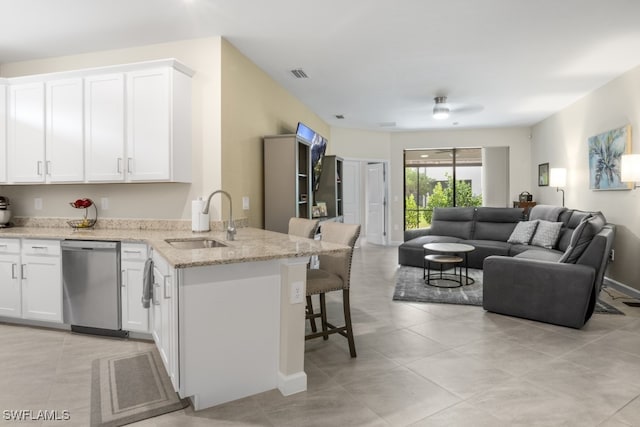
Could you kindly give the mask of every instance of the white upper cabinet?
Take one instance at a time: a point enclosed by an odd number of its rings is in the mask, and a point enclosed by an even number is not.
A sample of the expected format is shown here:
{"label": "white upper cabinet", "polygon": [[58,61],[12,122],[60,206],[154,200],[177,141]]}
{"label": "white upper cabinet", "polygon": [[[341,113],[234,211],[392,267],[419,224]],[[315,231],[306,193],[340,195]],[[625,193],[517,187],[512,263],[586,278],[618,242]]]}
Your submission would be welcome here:
{"label": "white upper cabinet", "polygon": [[83,118],[83,80],[78,78],[46,82],[46,160],[45,169],[47,182],[84,182],[84,141]]}
{"label": "white upper cabinet", "polygon": [[170,158],[171,154],[170,79],[170,72],[169,68],[127,73],[127,106],[127,170],[128,178],[133,181],[171,180],[171,169]]}
{"label": "white upper cabinet", "polygon": [[8,168],[10,182],[24,183],[45,182],[45,100],[44,83],[39,82],[13,85],[9,85]]}
{"label": "white upper cabinet", "polygon": [[127,165],[126,172],[128,181],[172,181],[189,182],[191,178],[191,124],[190,77],[170,67],[136,71],[127,73],[126,91],[127,95]]}
{"label": "white upper cabinet", "polygon": [[4,82],[0,81],[0,182],[7,182],[7,146],[6,142],[7,134],[7,87]]}
{"label": "white upper cabinet", "polygon": [[85,165],[87,173],[87,182],[105,182],[124,181],[124,173],[125,133],[124,129],[125,109],[124,74],[118,73],[114,74],[93,76],[85,78],[85,126],[86,150]]}
{"label": "white upper cabinet", "polygon": [[161,60],[39,75],[0,79],[0,183],[26,184],[31,183],[113,182],[191,182],[191,78],[194,72],[174,59]]}

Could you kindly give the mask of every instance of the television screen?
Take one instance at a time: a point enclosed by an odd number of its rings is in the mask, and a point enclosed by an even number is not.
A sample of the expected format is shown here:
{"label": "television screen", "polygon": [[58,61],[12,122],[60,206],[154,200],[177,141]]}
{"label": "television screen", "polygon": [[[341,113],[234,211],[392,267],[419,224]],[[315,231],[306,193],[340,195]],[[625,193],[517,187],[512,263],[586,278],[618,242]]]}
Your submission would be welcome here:
{"label": "television screen", "polygon": [[322,171],[322,160],[326,151],[327,139],[323,137],[302,123],[298,123],[297,131],[296,133],[299,138],[311,143],[311,153],[312,161],[311,159],[312,177],[312,187],[313,191],[316,191],[319,183],[319,178]]}

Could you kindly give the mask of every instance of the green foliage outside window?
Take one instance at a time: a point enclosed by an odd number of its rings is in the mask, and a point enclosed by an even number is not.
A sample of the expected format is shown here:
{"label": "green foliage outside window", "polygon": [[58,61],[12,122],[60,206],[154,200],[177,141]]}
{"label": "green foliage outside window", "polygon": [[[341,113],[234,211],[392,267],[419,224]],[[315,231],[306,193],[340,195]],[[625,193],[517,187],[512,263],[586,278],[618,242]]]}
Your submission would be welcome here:
{"label": "green foliage outside window", "polygon": [[[447,173],[448,185],[444,189],[440,183],[437,183],[431,195],[428,199],[427,208],[423,213],[424,218],[427,223],[431,223],[434,208],[439,207],[450,207],[454,206],[453,195],[453,176]],[[473,195],[471,183],[464,181],[456,181],[456,206],[463,207],[476,207],[482,205],[482,195]]]}

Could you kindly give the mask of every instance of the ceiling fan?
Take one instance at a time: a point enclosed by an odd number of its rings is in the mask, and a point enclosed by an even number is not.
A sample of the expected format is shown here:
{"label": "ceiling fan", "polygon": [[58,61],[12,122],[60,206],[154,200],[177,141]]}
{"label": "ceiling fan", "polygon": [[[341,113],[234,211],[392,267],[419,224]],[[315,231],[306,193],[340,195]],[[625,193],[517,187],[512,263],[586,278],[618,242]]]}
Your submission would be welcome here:
{"label": "ceiling fan", "polygon": [[449,118],[450,114],[473,114],[481,111],[485,108],[478,104],[471,104],[467,105],[453,104],[447,102],[447,96],[436,96],[434,99],[435,103],[433,110],[433,118],[437,120],[444,120]]}

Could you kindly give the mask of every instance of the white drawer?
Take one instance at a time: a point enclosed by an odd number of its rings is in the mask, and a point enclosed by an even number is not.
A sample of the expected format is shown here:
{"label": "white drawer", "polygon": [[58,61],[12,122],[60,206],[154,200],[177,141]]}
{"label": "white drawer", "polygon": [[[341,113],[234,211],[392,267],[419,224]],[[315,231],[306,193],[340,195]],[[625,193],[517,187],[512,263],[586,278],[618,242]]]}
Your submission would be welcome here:
{"label": "white drawer", "polygon": [[129,243],[122,243],[121,248],[121,259],[125,260],[146,260],[148,256],[148,250],[146,244]]}
{"label": "white drawer", "polygon": [[61,253],[60,242],[59,240],[51,240],[29,239],[23,239],[22,244],[22,253],[26,255],[37,255],[60,256]]}
{"label": "white drawer", "polygon": [[3,238],[1,239],[0,240],[0,253],[19,253],[20,251],[20,239],[13,239]]}

